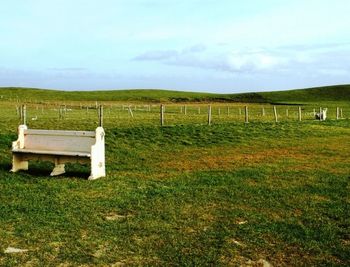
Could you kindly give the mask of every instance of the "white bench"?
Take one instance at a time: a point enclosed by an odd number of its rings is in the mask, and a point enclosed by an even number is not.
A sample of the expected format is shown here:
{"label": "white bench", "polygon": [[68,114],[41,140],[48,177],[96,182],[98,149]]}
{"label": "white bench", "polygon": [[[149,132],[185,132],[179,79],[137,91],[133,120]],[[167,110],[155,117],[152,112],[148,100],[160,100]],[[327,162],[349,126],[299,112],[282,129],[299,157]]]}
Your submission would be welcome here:
{"label": "white bench", "polygon": [[56,165],[50,175],[55,176],[65,173],[65,163],[74,163],[91,164],[91,173],[88,179],[93,180],[105,176],[105,144],[104,139],[105,135],[103,127],[99,127],[94,131],[75,131],[53,130],[47,130],[27,129],[27,125],[20,125],[18,129],[18,140],[12,143],[12,147],[13,163],[11,171],[16,172],[20,170],[28,170],[28,160],[40,160],[53,162]]}

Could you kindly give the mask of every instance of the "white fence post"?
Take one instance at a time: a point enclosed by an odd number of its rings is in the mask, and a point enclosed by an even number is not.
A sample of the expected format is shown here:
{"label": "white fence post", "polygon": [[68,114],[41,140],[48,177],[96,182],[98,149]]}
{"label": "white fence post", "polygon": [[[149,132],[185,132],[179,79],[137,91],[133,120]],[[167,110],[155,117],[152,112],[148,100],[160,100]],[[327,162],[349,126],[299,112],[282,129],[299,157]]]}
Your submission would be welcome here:
{"label": "white fence post", "polygon": [[208,125],[211,125],[212,115],[211,113],[212,111],[211,105],[209,105],[208,108]]}

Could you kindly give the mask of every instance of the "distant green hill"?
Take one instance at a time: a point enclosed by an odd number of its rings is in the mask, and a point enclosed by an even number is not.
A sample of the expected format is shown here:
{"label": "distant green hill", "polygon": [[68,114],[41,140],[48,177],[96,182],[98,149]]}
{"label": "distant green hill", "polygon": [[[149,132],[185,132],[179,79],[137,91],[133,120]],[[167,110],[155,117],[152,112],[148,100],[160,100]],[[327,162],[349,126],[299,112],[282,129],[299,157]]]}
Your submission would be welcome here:
{"label": "distant green hill", "polygon": [[287,102],[289,103],[304,102],[319,102],[340,101],[344,102],[346,101],[350,101],[350,85],[337,85],[333,86],[318,87],[305,89],[289,90],[285,91],[269,92],[259,93],[263,98],[269,102],[279,102],[283,103]]}
{"label": "distant green hill", "polygon": [[208,93],[186,92],[181,91],[142,89],[136,90],[119,90],[97,91],[65,91],[31,88],[6,87],[0,88],[0,94],[2,99],[19,99],[19,101],[46,101],[50,100],[77,101],[129,101],[162,102],[205,102],[210,101],[233,102],[270,103],[303,103],[344,101],[350,101],[350,85],[337,85],[331,86],[303,89],[282,91],[252,93],[230,94],[218,94]]}

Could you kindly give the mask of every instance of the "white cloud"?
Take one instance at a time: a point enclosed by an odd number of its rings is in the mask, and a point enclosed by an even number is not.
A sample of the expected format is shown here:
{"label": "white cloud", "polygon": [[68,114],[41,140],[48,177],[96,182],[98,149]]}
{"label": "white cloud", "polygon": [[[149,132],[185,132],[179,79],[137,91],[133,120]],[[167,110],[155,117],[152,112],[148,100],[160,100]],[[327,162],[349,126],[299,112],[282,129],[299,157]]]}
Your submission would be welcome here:
{"label": "white cloud", "polygon": [[145,61],[152,61],[167,65],[182,66],[203,69],[211,69],[221,72],[246,74],[247,75],[262,74],[266,73],[287,74],[293,75],[297,73],[315,73],[324,74],[326,70],[332,70],[327,72],[328,75],[338,75],[346,73],[350,70],[350,44],[341,45],[331,44],[329,45],[323,44],[314,46],[313,50],[307,47],[303,49],[302,46],[292,47],[280,47],[267,49],[263,48],[230,49],[226,46],[224,49],[220,46],[201,48],[201,46],[194,47],[190,47],[179,50],[149,51],[142,54],[134,58],[134,60]]}

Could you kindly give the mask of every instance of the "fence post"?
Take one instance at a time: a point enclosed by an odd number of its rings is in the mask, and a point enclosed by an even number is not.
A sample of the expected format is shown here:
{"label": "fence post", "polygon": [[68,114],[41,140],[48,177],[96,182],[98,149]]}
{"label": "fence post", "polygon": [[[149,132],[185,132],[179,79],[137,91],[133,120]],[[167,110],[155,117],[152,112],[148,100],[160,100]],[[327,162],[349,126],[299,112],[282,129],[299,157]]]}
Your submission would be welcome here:
{"label": "fence post", "polygon": [[26,105],[23,105],[22,109],[23,115],[22,114],[23,121],[23,125],[26,125]]}
{"label": "fence post", "polygon": [[164,107],[162,103],[160,106],[160,123],[162,127],[164,124]]}
{"label": "fence post", "polygon": [[23,116],[23,105],[20,105],[19,110],[19,117],[22,124]]}
{"label": "fence post", "polygon": [[212,115],[211,117],[212,113],[211,115],[212,109],[210,104],[208,107],[208,125],[211,125]]}
{"label": "fence post", "polygon": [[322,111],[322,107],[320,107],[319,110],[319,120],[322,121],[322,116],[323,118]]}
{"label": "fence post", "polygon": [[227,113],[228,117],[230,113],[230,109],[228,105],[227,107]]}
{"label": "fence post", "polygon": [[184,115],[187,115],[187,106],[185,104],[184,109]]}
{"label": "fence post", "polygon": [[300,105],[298,109],[299,113],[298,111],[299,115],[299,121],[302,121],[302,115],[301,108]]}
{"label": "fence post", "polygon": [[286,117],[289,118],[289,109],[287,107],[286,112]]}
{"label": "fence post", "polygon": [[198,114],[201,114],[201,109],[202,108],[198,107]]}
{"label": "fence post", "polygon": [[218,114],[220,117],[221,113],[221,110],[219,106],[218,110]]}
{"label": "fence post", "polygon": [[98,113],[99,119],[99,127],[103,127],[103,106],[101,105],[99,105],[99,115]]}
{"label": "fence post", "polygon": [[339,107],[336,107],[336,120],[340,119],[339,118]]}
{"label": "fence post", "polygon": [[132,110],[130,105],[129,104],[128,108],[127,108],[129,113],[132,118],[134,117]]}
{"label": "fence post", "polygon": [[278,121],[278,116],[276,106],[273,106],[273,108],[275,120],[276,124]]}
{"label": "fence post", "polygon": [[342,108],[340,108],[340,118],[343,118],[343,115]]}
{"label": "fence post", "polygon": [[262,116],[265,116],[265,110],[263,106],[262,109]]}
{"label": "fence post", "polygon": [[248,106],[245,106],[245,123],[249,123],[249,117],[248,110]]}

